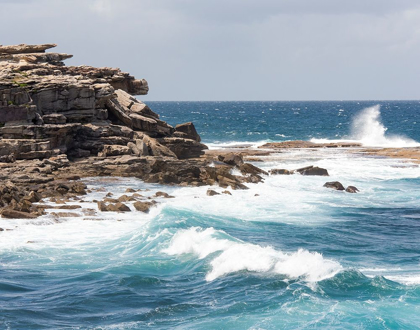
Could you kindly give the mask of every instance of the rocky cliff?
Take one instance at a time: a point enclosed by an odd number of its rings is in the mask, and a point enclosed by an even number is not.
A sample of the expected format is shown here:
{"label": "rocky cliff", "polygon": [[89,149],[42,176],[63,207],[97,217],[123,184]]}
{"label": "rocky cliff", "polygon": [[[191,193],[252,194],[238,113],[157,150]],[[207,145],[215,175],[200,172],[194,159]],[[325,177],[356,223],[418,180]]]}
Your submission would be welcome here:
{"label": "rocky cliff", "polygon": [[11,162],[21,159],[41,159],[65,153],[71,158],[128,154],[140,156],[154,155],[159,156],[163,155],[175,158],[190,158],[199,156],[206,147],[199,143],[197,136],[189,135],[187,130],[178,131],[164,121],[146,105],[136,99],[133,95],[146,95],[149,89],[146,79],[138,80],[128,74],[114,68],[96,68],[88,66],[65,66],[63,61],[73,56],[68,54],[44,52],[57,45],[52,44],[35,45],[0,46],[0,141],[0,160]]}
{"label": "rocky cliff", "polygon": [[[200,157],[207,148],[202,142],[192,122],[180,124],[174,128],[163,120],[145,104],[132,95],[146,95],[149,89],[145,79],[139,80],[115,68],[97,68],[89,66],[65,66],[63,61],[73,56],[68,54],[45,52],[55,44],[33,45],[22,45],[0,46],[0,209],[3,217],[32,218],[42,214],[44,209],[37,203],[45,198],[72,198],[86,193],[84,184],[75,180],[89,176],[124,176],[137,177],[152,183],[187,185],[217,185],[234,189],[246,189],[245,182],[261,182],[263,171],[234,157],[225,157],[221,160],[213,156]],[[235,166],[243,175],[233,175],[231,169]]]}

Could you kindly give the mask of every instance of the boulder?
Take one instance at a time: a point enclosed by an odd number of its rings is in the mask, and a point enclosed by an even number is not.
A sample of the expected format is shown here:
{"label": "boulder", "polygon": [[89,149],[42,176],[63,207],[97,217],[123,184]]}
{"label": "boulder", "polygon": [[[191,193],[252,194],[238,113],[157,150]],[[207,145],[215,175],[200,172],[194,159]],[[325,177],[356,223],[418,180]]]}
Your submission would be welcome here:
{"label": "boulder", "polygon": [[150,210],[150,209],[154,204],[151,202],[145,202],[137,201],[139,202],[135,202],[133,205],[137,211],[140,211],[144,213],[148,213]]}
{"label": "boulder", "polygon": [[295,172],[297,172],[303,175],[322,176],[329,176],[328,172],[326,169],[314,166],[309,166],[307,167],[306,167],[295,170]]}
{"label": "boulder", "polygon": [[220,155],[218,156],[218,160],[229,165],[234,166],[240,167],[244,162],[242,156],[239,154],[234,153],[230,153],[225,155]]}
{"label": "boulder", "polygon": [[346,192],[351,193],[355,193],[359,192],[359,189],[354,186],[348,186],[345,190]]}
{"label": "boulder", "polygon": [[339,182],[338,181],[334,181],[332,182],[326,182],[323,186],[327,188],[336,189],[334,190],[344,191],[345,189],[343,185]]}
{"label": "boulder", "polygon": [[155,197],[171,198],[174,198],[174,196],[168,195],[170,194],[163,192],[159,191],[155,193]]}
{"label": "boulder", "polygon": [[117,203],[113,204],[111,204],[107,205],[107,209],[108,211],[121,212],[129,212],[131,211],[129,207],[126,205],[120,202]]}
{"label": "boulder", "polygon": [[294,173],[294,171],[292,171],[285,169],[273,169],[269,171],[270,175],[290,175]]}
{"label": "boulder", "polygon": [[183,138],[190,139],[191,139],[197,142],[201,142],[201,138],[197,132],[193,123],[192,122],[188,122],[186,123],[180,124],[175,127],[174,137],[175,136]]}
{"label": "boulder", "polygon": [[209,196],[212,196],[219,195],[221,194],[211,189],[208,189],[206,194]]}
{"label": "boulder", "polygon": [[100,201],[98,202],[97,203],[97,204],[99,211],[103,212],[108,211],[107,209],[107,205],[104,203],[106,202]]}

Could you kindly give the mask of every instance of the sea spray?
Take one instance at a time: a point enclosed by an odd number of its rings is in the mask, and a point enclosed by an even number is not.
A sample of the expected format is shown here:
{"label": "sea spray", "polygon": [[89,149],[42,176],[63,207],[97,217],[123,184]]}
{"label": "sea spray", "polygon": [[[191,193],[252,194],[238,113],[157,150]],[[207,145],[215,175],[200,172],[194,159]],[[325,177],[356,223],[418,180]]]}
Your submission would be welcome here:
{"label": "sea spray", "polygon": [[420,146],[420,143],[417,142],[402,135],[386,135],[388,128],[382,123],[381,119],[380,104],[364,109],[353,118],[351,125],[350,139],[361,142],[364,146],[391,147],[413,147]]}

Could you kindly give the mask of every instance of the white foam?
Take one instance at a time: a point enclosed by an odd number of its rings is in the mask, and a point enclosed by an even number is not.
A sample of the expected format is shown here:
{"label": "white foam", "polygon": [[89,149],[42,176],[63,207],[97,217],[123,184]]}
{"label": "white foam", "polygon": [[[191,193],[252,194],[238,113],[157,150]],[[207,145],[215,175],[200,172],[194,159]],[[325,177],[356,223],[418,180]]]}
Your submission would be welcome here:
{"label": "white foam", "polygon": [[416,274],[418,275],[402,275],[390,276],[386,276],[387,279],[406,285],[419,285],[420,283],[420,274]]}
{"label": "white foam", "polygon": [[397,135],[387,134],[388,128],[384,126],[381,120],[380,105],[376,105],[364,109],[352,119],[351,130],[349,139],[340,139],[336,140],[322,139],[311,139],[311,142],[319,143],[342,142],[347,142],[360,143],[365,146],[374,147],[387,147],[391,148],[414,147],[420,146],[420,143],[402,135]]}
{"label": "white foam", "polygon": [[208,147],[211,150],[235,148],[257,148],[269,142],[273,142],[270,140],[263,140],[259,141],[233,141],[216,143],[212,143],[204,142]]}
{"label": "white foam", "polygon": [[215,252],[222,252],[213,258],[210,263],[212,269],[206,276],[206,281],[212,281],[222,276],[239,271],[245,271],[263,273],[279,274],[292,279],[302,278],[306,281],[311,282],[316,282],[333,276],[342,269],[341,265],[335,261],[323,258],[321,254],[301,249],[293,253],[286,253],[276,250],[269,246],[265,247],[254,244],[246,243],[232,238],[222,231],[218,231],[213,228],[208,228],[204,230],[197,227],[193,227],[188,229],[178,231],[172,239],[168,248],[162,251],[170,255],[194,254],[201,259],[206,257]]}

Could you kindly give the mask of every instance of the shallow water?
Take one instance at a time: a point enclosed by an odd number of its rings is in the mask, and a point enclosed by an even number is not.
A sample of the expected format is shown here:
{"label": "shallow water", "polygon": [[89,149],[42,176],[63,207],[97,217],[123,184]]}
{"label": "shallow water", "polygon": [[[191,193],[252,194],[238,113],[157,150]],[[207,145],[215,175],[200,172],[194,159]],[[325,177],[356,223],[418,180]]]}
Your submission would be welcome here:
{"label": "shallow water", "polygon": [[[102,199],[109,190],[118,198],[128,188],[141,189],[140,194],[151,197],[160,189],[176,197],[172,199],[156,199],[160,202],[147,216],[139,212],[119,213],[102,213],[57,221],[51,215],[35,220],[1,220],[0,228],[9,229],[0,233],[0,326],[7,329],[142,329],[146,327],[164,329],[293,329],[297,328],[378,329],[414,329],[420,327],[420,188],[420,167],[405,161],[367,156],[344,149],[292,150],[266,157],[265,162],[254,164],[267,170],[275,168],[294,169],[312,164],[329,169],[330,178],[297,175],[265,177],[265,183],[249,184],[249,190],[231,191],[232,195],[206,196],[207,187],[164,187],[132,179],[89,178],[85,181],[91,189],[105,187],[105,191],[95,191],[87,196],[83,208],[97,209],[93,199]],[[206,140],[213,143],[242,143],[250,138],[243,132],[251,128],[245,125],[236,141],[228,134],[202,129],[203,121],[196,125]],[[387,115],[382,111],[382,124],[393,134],[401,134],[418,141],[416,128],[399,130],[400,124],[386,121]],[[358,187],[361,193],[351,194],[322,188],[325,181],[336,181]],[[309,135],[333,139],[346,138],[331,133],[337,128],[327,126],[323,136],[317,128],[318,116],[313,112],[314,127]],[[168,118],[173,118],[156,104],[151,107]],[[185,110],[184,117],[177,113],[178,122],[187,121],[189,112]],[[302,128],[296,128],[296,134],[289,139],[299,139]],[[269,122],[282,122],[276,115]],[[276,132],[285,132],[290,122]],[[244,111],[255,112],[255,104]],[[415,121],[407,111],[407,121]],[[347,119],[346,127],[351,128],[351,120]],[[269,125],[266,132],[276,131]]]}

